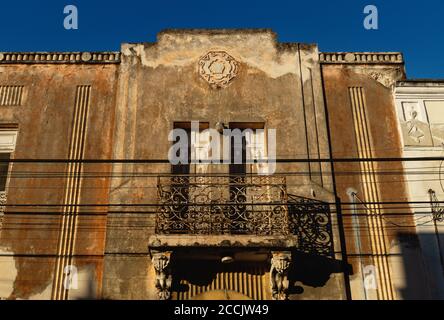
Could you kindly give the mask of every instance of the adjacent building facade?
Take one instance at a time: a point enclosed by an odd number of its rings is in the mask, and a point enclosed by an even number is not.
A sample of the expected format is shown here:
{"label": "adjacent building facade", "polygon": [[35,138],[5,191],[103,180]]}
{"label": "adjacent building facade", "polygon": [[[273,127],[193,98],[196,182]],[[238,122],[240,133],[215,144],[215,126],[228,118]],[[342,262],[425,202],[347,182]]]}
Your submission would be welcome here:
{"label": "adjacent building facade", "polygon": [[[441,83],[407,82],[401,53],[321,53],[315,44],[279,43],[271,30],[167,30],[160,33],[156,43],[123,44],[120,52],[46,53],[0,53],[0,187],[2,220],[0,235],[0,297],[6,299],[280,299],[380,299],[443,298],[439,227],[430,228],[438,223],[439,207],[427,190],[421,194],[424,222],[429,214],[429,225],[420,225],[415,205],[417,188],[436,190],[435,197],[440,196],[436,183],[411,181],[415,162],[401,162],[403,157],[414,156],[424,147],[432,153],[440,149]],[[422,179],[441,180],[439,169],[425,175],[416,172]],[[171,161],[172,155],[197,161]],[[422,86],[432,98],[424,98]],[[422,235],[430,231],[435,237]]]}
{"label": "adjacent building facade", "polygon": [[[402,136],[403,158],[428,158],[432,160],[412,161],[405,161],[404,168],[408,190],[410,206],[413,210],[417,227],[420,248],[422,252],[427,276],[425,280],[428,284],[430,295],[437,299],[443,299],[444,280],[443,276],[444,252],[442,248],[444,241],[442,236],[443,228],[443,208],[442,203],[444,196],[442,176],[443,172],[443,161],[438,159],[443,157],[444,137],[443,133],[444,117],[444,81],[430,80],[413,80],[398,82],[395,89],[395,103],[399,124],[398,129]],[[431,206],[426,206],[428,201]]]}

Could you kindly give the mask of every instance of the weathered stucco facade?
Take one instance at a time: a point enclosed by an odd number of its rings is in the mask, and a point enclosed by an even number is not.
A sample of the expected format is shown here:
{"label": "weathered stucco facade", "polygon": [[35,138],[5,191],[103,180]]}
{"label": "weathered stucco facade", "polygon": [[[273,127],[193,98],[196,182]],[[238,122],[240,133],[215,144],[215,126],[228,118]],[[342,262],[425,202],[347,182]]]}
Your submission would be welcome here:
{"label": "weathered stucco facade", "polygon": [[[79,53],[0,53],[0,150],[6,207],[0,237],[0,297],[7,299],[211,299],[218,298],[273,299],[394,299],[430,297],[430,287],[424,279],[432,274],[423,267],[423,258],[412,209],[386,206],[383,202],[409,200],[409,189],[404,180],[402,162],[373,162],[367,158],[395,158],[404,156],[393,92],[394,83],[405,78],[403,59],[400,53],[319,53],[315,44],[279,43],[271,30],[241,30],[167,30],[159,34],[157,43],[122,44],[121,52]],[[210,128],[229,129],[251,130],[255,137],[275,129],[276,154],[266,153],[268,159],[277,158],[276,171],[268,176],[259,174],[261,164],[200,163],[182,166],[172,165],[167,160],[173,140],[169,136],[174,128],[189,132],[197,120],[200,133]],[[190,144],[189,152],[206,152],[210,137]],[[331,162],[337,158],[363,159],[367,161]],[[248,143],[241,142],[244,153],[254,152]],[[418,275],[407,284],[408,272]],[[379,172],[395,172],[399,175],[383,175]]]}

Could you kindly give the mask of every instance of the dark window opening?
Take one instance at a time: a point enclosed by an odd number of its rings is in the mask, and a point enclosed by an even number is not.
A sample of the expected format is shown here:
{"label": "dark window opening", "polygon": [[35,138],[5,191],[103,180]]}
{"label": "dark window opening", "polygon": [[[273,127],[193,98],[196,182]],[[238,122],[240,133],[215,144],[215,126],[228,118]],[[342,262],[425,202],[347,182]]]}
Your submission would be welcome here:
{"label": "dark window opening", "polygon": [[[232,136],[230,140],[231,156],[229,168],[230,180],[230,202],[237,205],[230,207],[231,215],[241,217],[245,214],[247,208],[244,204],[247,200],[246,173],[247,175],[247,140],[245,134],[242,134],[242,139],[236,139]],[[237,129],[244,133],[244,130],[248,129],[254,132],[257,129],[264,129],[264,123],[230,123],[230,128],[232,131]],[[241,159],[241,163],[235,163],[235,161]]]}
{"label": "dark window opening", "polygon": [[8,174],[9,164],[8,162],[3,162],[6,160],[10,160],[10,153],[0,153],[0,161],[1,159],[0,166],[0,192],[4,191],[6,190],[6,186]]}
{"label": "dark window opening", "polygon": [[[185,163],[181,163],[171,166],[171,171],[172,175],[171,180],[172,183],[171,188],[172,200],[174,204],[174,210],[176,213],[176,217],[179,221],[187,218],[189,211],[190,183],[191,163],[191,122],[174,122],[174,129],[182,129],[186,131],[188,142],[188,148],[186,151],[182,150],[178,150],[176,156],[180,157],[183,156],[180,152],[186,152],[188,161]],[[209,123],[199,123],[199,132],[209,128]],[[173,144],[177,143],[181,139],[177,137]],[[188,227],[189,226],[184,226],[184,232]]]}

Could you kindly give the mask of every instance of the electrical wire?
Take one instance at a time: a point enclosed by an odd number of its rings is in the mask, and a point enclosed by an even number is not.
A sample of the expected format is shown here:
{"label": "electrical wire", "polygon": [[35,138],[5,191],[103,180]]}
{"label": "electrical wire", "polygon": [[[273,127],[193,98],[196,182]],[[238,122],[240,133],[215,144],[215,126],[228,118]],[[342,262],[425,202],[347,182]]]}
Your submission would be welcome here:
{"label": "electrical wire", "polygon": [[[354,197],[370,212],[373,214],[378,216],[388,223],[393,225],[397,227],[412,227],[410,226],[397,224],[391,221],[386,219],[385,216],[375,212],[364,203],[358,196],[354,191],[352,194],[353,198]],[[420,225],[424,225],[433,221],[433,219],[422,224]]]}

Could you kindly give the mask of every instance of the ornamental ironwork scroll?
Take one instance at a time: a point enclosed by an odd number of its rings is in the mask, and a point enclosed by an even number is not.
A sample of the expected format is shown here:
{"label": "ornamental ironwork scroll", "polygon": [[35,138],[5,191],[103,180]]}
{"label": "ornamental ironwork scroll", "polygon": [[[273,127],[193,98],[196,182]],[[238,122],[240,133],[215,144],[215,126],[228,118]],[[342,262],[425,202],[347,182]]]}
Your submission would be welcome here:
{"label": "ornamental ironwork scroll", "polygon": [[1,231],[3,223],[4,212],[6,207],[7,196],[6,192],[2,191],[0,191],[0,231]]}
{"label": "ornamental ironwork scroll", "polygon": [[255,176],[176,176],[172,177],[159,177],[158,186],[159,200],[162,205],[157,214],[156,229],[157,233],[168,234],[188,233],[195,234],[236,234],[279,235],[288,234],[288,213],[286,202],[285,177]]}
{"label": "ornamental ironwork scroll", "polygon": [[444,220],[444,208],[441,204],[441,203],[437,197],[435,191],[431,189],[429,189],[430,202],[431,204],[433,220],[436,222],[443,222]]}
{"label": "ornamental ironwork scroll", "polygon": [[316,200],[300,197],[293,195],[288,195],[288,203],[290,222],[290,229],[292,234],[297,235],[298,245],[298,250],[307,253],[334,257],[332,225],[329,204]]}
{"label": "ornamental ironwork scroll", "polygon": [[298,250],[308,253],[322,255],[333,256],[333,240],[331,218],[329,204],[315,200],[287,194],[286,185],[286,178],[281,176],[259,176],[247,175],[241,176],[217,175],[213,176],[182,175],[158,176],[158,193],[160,206],[156,216],[156,234],[209,234],[213,235],[230,234],[273,235],[297,235]]}

